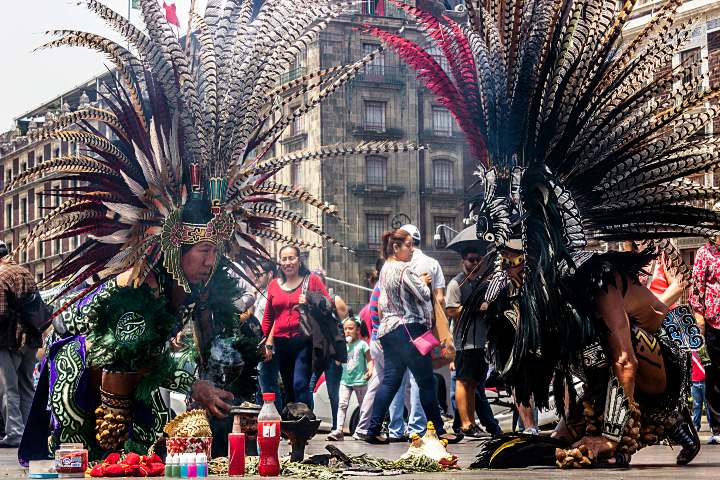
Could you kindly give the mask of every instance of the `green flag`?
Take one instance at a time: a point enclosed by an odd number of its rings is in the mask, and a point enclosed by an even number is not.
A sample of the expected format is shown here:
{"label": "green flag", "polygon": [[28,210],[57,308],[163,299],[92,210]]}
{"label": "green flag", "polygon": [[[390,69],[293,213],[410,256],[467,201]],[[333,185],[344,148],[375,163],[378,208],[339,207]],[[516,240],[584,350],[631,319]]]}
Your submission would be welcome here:
{"label": "green flag", "polygon": [[141,8],[140,4],[140,0],[130,0],[131,6],[131,8],[135,9],[139,9]]}

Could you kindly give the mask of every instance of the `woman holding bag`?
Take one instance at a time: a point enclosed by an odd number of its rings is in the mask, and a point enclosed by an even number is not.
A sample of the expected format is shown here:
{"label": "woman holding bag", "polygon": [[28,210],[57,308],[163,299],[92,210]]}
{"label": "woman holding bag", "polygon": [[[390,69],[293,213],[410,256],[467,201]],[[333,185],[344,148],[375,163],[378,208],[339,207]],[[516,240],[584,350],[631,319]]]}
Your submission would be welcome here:
{"label": "woman holding bag", "polygon": [[414,375],[419,387],[421,403],[428,419],[433,422],[439,435],[451,442],[458,441],[454,435],[446,434],[436,398],[430,349],[439,344],[431,332],[430,290],[428,286],[431,280],[428,274],[418,276],[408,267],[413,254],[413,241],[411,235],[403,229],[383,233],[382,242],[382,255],[386,261],[380,273],[380,286],[379,309],[382,313],[377,336],[384,352],[385,368],[382,382],[376,395],[366,441],[370,443],[387,443],[388,439],[380,431],[384,417],[407,369]]}
{"label": "woman holding bag", "polygon": [[265,362],[270,361],[275,355],[284,386],[286,403],[301,402],[313,408],[311,391],[309,385],[312,372],[312,340],[301,324],[301,316],[299,306],[306,303],[306,293],[310,291],[319,291],[329,298],[328,293],[320,277],[310,272],[301,260],[301,252],[296,246],[288,245],[281,248],[279,255],[279,276],[270,283],[267,290],[267,302],[262,321],[263,333],[267,339],[265,346]]}

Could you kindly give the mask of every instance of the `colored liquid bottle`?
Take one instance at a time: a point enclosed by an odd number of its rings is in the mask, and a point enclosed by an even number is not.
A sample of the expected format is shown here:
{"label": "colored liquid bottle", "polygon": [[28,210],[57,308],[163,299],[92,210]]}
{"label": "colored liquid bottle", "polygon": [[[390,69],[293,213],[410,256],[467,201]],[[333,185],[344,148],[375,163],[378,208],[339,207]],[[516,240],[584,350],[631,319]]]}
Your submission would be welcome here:
{"label": "colored liquid bottle", "polygon": [[195,478],[197,477],[197,473],[196,454],[194,453],[189,453],[188,456],[188,478]]}
{"label": "colored liquid bottle", "polygon": [[275,393],[263,393],[263,399],[264,403],[258,417],[258,444],[260,452],[258,471],[261,476],[278,476],[280,473],[279,450],[280,438],[280,424],[281,418],[274,404],[275,398]]}
{"label": "colored liquid bottle", "polygon": [[187,454],[183,453],[181,454],[180,455],[180,461],[179,465],[180,467],[180,471],[179,478],[183,478],[184,479],[188,478],[188,461]]}
{"label": "colored liquid bottle", "polygon": [[206,478],[208,475],[208,470],[207,457],[205,453],[200,453],[196,455],[197,471],[197,478]]}
{"label": "colored liquid bottle", "polygon": [[245,472],[245,434],[241,432],[240,419],[239,415],[234,417],[232,432],[228,436],[229,460],[228,475],[233,476],[243,476]]}

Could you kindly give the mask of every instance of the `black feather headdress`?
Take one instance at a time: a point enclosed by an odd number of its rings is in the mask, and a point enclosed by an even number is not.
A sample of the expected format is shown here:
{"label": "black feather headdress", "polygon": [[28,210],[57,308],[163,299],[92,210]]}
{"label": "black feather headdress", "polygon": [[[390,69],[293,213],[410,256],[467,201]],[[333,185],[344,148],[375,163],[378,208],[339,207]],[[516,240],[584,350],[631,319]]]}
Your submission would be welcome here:
{"label": "black feather headdress", "polygon": [[[720,200],[720,189],[696,185],[683,178],[718,166],[717,139],[705,134],[704,127],[719,111],[713,102],[720,94],[720,89],[707,89],[692,74],[700,60],[690,60],[670,69],[673,54],[689,35],[692,23],[675,19],[680,0],[666,0],[631,41],[623,43],[621,35],[635,5],[634,0],[623,3],[607,0],[473,0],[466,2],[468,22],[462,25],[449,18],[440,19],[397,0],[391,0],[416,20],[431,44],[439,49],[448,62],[445,69],[420,45],[372,26],[366,27],[418,72],[418,77],[452,113],[465,135],[477,163],[479,194],[472,200],[470,220],[477,224],[478,236],[496,244],[496,250],[508,244],[514,226],[518,227],[525,256],[525,281],[519,293],[520,317],[513,353],[513,369],[520,374],[539,354],[552,365],[570,362],[591,331],[578,324],[578,317],[564,301],[559,282],[562,266],[574,268],[572,253],[584,248],[590,240],[653,240],[667,237],[708,236],[720,234],[720,214],[706,207]],[[523,394],[525,400],[532,393],[541,405],[547,397],[547,380]],[[504,274],[496,261],[495,283],[501,285]],[[488,288],[484,304],[492,301],[499,288]]]}
{"label": "black feather headdress", "polygon": [[[351,146],[335,145],[273,157],[273,146],[290,122],[312,110],[377,56],[379,49],[350,64],[312,72],[284,84],[277,82],[301,50],[314,41],[330,20],[355,7],[351,0],[315,0],[309,3],[290,0],[267,0],[253,19],[253,0],[209,0],[203,16],[192,13],[191,41],[184,45],[171,29],[156,0],[140,0],[145,32],[97,0],[82,0],[83,4],[126,40],[127,48],[100,35],[74,30],[59,30],[48,33],[59,36],[44,47],[83,46],[104,53],[114,68],[114,77],[99,94],[104,108],[89,107],[60,117],[56,122],[29,133],[32,140],[57,139],[82,143],[81,154],[60,157],[40,164],[17,177],[5,187],[5,192],[24,182],[49,174],[78,186],[52,192],[65,200],[47,213],[17,247],[18,251],[37,241],[46,241],[84,234],[89,239],[48,274],[45,282],[67,280],[64,293],[90,279],[102,282],[131,269],[133,282],[138,285],[159,260],[185,290],[189,289],[180,265],[180,247],[203,240],[215,242],[221,252],[251,264],[266,253],[258,239],[262,238],[309,247],[319,246],[279,232],[276,223],[286,222],[311,231],[324,240],[340,245],[316,224],[278,206],[273,195],[289,196],[320,210],[324,215],[337,216],[336,209],[297,186],[275,183],[271,177],[284,167],[298,162],[352,154],[417,149],[415,145],[375,142]],[[306,102],[290,113],[288,104],[301,97]],[[106,138],[93,124],[100,123],[109,134]]]}

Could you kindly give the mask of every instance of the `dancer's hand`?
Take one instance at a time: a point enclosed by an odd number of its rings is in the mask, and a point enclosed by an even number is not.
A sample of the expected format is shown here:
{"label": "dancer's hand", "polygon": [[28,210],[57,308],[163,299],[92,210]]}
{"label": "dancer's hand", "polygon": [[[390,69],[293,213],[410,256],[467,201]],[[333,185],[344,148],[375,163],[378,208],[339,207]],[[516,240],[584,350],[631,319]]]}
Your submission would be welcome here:
{"label": "dancer's hand", "polygon": [[199,405],[206,409],[214,416],[220,418],[225,418],[229,412],[231,407],[225,400],[231,401],[235,398],[231,392],[215,387],[212,383],[205,380],[198,380],[193,384],[191,396]]}
{"label": "dancer's hand", "polygon": [[[612,456],[618,447],[618,443],[599,435],[594,435],[592,436],[585,436],[573,444],[573,447],[577,448],[583,445],[587,447],[588,451],[588,456],[591,461],[595,461],[600,458],[607,458]],[[612,462],[613,458],[609,460]]]}

